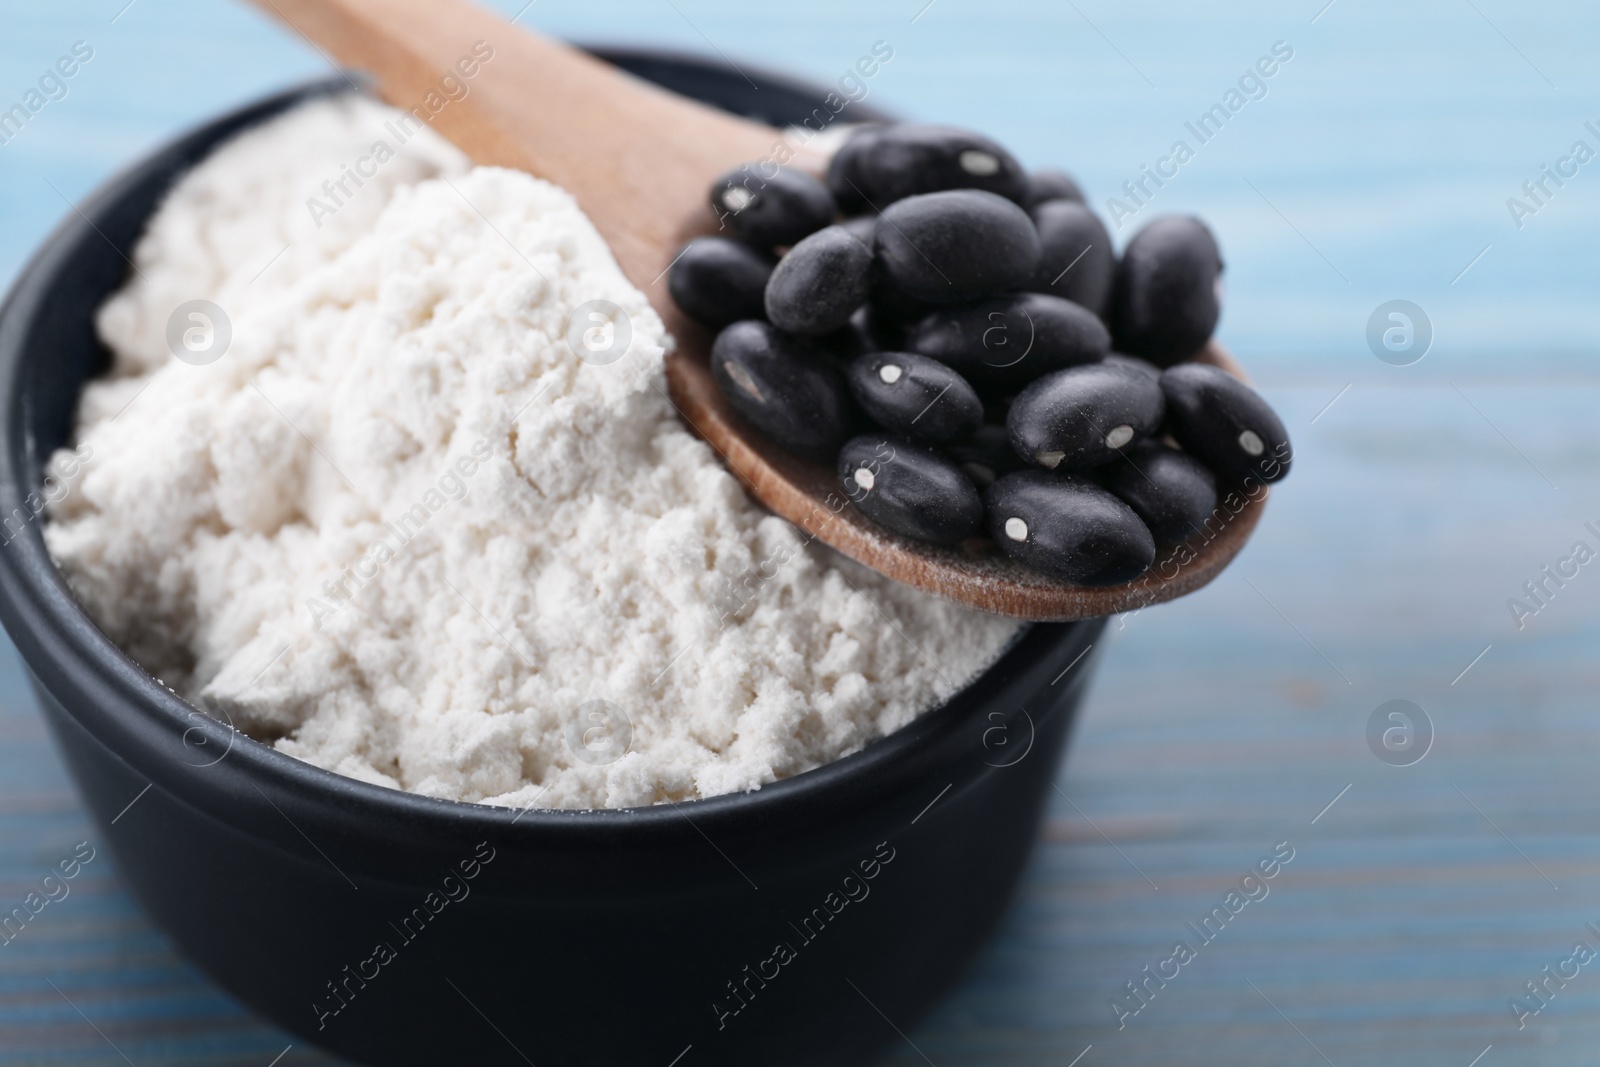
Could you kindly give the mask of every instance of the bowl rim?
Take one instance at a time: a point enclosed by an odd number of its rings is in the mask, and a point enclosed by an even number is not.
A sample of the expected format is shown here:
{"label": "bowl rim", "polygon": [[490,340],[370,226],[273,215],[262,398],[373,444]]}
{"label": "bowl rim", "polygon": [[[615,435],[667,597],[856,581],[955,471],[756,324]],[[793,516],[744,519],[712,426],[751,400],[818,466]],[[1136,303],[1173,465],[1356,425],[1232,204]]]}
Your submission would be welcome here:
{"label": "bowl rim", "polygon": [[[918,760],[967,727],[989,699],[985,692],[1056,668],[1043,654],[1064,643],[1074,665],[1092,648],[1101,620],[1022,624],[992,662],[947,697],[900,728],[843,757],[750,791],[635,808],[520,808],[433,797],[354,779],[286,754],[200,711],[143,669],[97,627],[77,601],[44,545],[42,515],[0,549],[0,615],[36,685],[140,775],[191,802],[197,795],[169,772],[196,765],[152,750],[152,740],[216,746],[246,784],[336,803],[337,808],[458,826],[465,822],[502,832],[540,833],[651,828],[685,817],[683,809],[722,827],[759,822],[883,795],[918,781]],[[342,77],[314,80],[245,104],[183,131],[112,175],[67,214],[22,267],[0,310],[0,516],[25,509],[43,461],[31,431],[29,384],[23,379],[28,340],[72,249],[100,233],[97,223],[151,176],[171,170],[167,185],[235,133],[315,97],[354,91]],[[75,688],[76,703],[87,701],[101,727],[113,726],[127,739],[138,737],[137,754],[115,747],[40,676],[42,667]],[[618,53],[715,68],[714,64],[679,53],[651,53],[644,49],[609,49]],[[171,167],[174,157],[194,159],[180,168]]]}

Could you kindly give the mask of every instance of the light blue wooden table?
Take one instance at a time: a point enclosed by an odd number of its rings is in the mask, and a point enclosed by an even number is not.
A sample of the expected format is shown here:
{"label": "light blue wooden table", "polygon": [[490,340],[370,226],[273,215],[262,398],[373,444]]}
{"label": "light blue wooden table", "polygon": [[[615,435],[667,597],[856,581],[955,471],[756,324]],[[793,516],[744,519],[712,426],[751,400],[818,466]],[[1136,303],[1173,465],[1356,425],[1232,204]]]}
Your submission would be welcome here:
{"label": "light blue wooden table", "polygon": [[[1600,926],[1600,564],[1582,568],[1519,628],[1506,602],[1600,526],[1600,160],[1531,201],[1521,190],[1583,141],[1600,151],[1599,13],[1580,4],[1455,0],[1237,3],[1216,14],[1170,0],[816,2],[782,5],[676,0],[604,4],[538,0],[521,17],[572,39],[671,46],[832,80],[878,39],[895,49],[870,98],[903,113],[989,129],[1030,163],[1072,167],[1102,207],[1281,40],[1294,55],[1141,211],[1196,210],[1214,222],[1230,265],[1223,335],[1287,418],[1297,462],[1246,555],[1203,594],[1115,623],[1031,873],[1015,911],[964,986],[888,1056],[892,1065],[1300,1064],[1549,1065],[1594,1062],[1600,1037],[1600,964],[1583,967],[1520,1029],[1509,1002]],[[71,201],[123,163],[205,115],[326,69],[317,55],[240,6],[208,0],[112,0],[37,6],[7,0],[0,37],[0,103],[8,104],[79,39],[95,56],[0,155],[0,276],[10,277]],[[131,904],[104,850],[0,957],[0,1064],[255,1065],[329,1062],[252,1019],[179,960]],[[95,843],[8,649],[0,653],[0,905],[9,908],[80,841]],[[1295,853],[1281,873],[1119,1030],[1111,1000],[1160,963],[1259,858],[1286,841]],[[1434,329],[1431,351],[1411,367],[1381,363],[1364,336],[1373,309],[1397,297],[1421,305]],[[1433,723],[1432,750],[1412,767],[1382,763],[1367,744],[1368,719],[1389,700],[1414,701]],[[1509,197],[1539,209],[1514,221]]]}

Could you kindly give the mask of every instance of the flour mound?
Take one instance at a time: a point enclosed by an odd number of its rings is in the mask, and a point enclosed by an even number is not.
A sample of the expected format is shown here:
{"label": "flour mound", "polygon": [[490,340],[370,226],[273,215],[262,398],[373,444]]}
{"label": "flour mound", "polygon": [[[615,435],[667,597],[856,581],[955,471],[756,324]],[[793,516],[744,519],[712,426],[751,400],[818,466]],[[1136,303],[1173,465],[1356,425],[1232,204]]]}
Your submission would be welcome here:
{"label": "flour mound", "polygon": [[[115,363],[84,392],[74,445],[91,456],[51,510],[46,543],[84,607],[113,641],[193,704],[296,757],[354,778],[432,796],[523,807],[629,807],[749,790],[827,763],[907,723],[991,663],[1016,626],[890,582],[814,544],[749,500],[711,451],[682,427],[663,391],[664,327],[568,193],[517,171],[474,167],[428,130],[413,137],[328,218],[308,212],[307,199],[382,138],[391,112],[369,101],[339,98],[306,105],[225,145],[178,184],[139,243],[136,276],[102,308],[97,324]],[[203,367],[172,357],[166,320],[182,302],[213,300],[232,321],[232,347]],[[626,356],[605,366],[578,358],[566,340],[569,313],[594,299],[621,306],[633,330]]]}

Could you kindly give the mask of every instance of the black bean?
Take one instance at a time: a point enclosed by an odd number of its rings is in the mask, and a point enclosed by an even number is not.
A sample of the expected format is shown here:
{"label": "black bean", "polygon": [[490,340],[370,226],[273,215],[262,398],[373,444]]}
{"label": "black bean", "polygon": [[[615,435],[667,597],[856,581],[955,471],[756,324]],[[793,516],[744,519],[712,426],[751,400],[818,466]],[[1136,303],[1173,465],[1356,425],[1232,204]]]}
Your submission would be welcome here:
{"label": "black bean", "polygon": [[1068,299],[1103,317],[1107,313],[1116,261],[1110,236],[1098,217],[1083,204],[1067,200],[1052,200],[1034,207],[1031,212],[1040,236],[1041,252],[1040,265],[1030,289]]}
{"label": "black bean", "polygon": [[1221,369],[1208,364],[1186,363],[1164,371],[1159,382],[1167,402],[1170,432],[1181,445],[1221,477],[1242,482],[1252,476],[1265,484],[1277,481],[1287,474],[1293,453],[1284,425],[1268,404],[1248,386]]}
{"label": "black bean", "polygon": [[875,247],[875,234],[878,221],[878,216],[874,214],[856,216],[842,220],[838,225],[854,236],[869,248]]}
{"label": "black bean", "polygon": [[687,243],[668,271],[668,290],[681,310],[697,322],[714,329],[742,319],[757,318],[764,316],[764,293],[776,262],[772,256],[741,242],[719,237],[700,237]]}
{"label": "black bean", "polygon": [[1111,326],[1117,349],[1144,358],[1162,367],[1194,358],[1211,336],[1220,315],[1219,280],[1224,267],[1215,238],[1199,219],[1172,215],[1154,219],[1129,241],[1117,269],[1111,304]]}
{"label": "black bean", "polygon": [[720,390],[739,414],[782,447],[812,459],[827,460],[848,434],[851,413],[845,388],[837,373],[812,343],[788,336],[764,321],[743,321],[726,327],[715,340],[711,353],[711,368]]}
{"label": "black bean", "polygon": [[909,331],[904,345],[910,350],[939,360],[964,375],[985,397],[1013,393],[1045,373],[1100,360],[1109,351],[1110,335],[1100,320],[1089,310],[1064,298],[1025,292],[954,308],[937,310],[924,317]]}
{"label": "black bean", "polygon": [[977,490],[953,462],[931,449],[901,437],[874,434],[855,437],[845,444],[838,454],[838,474],[847,496],[871,519],[896,532],[915,539],[940,544],[952,544],[979,534],[983,520],[983,505]]}
{"label": "black bean", "polygon": [[1129,445],[1159,429],[1165,409],[1161,384],[1136,369],[1099,363],[1058,371],[1036,380],[1014,399],[1007,420],[1012,445],[1023,459],[1047,469],[1072,470],[1096,467],[1116,458]]}
{"label": "black bean", "polygon": [[887,281],[910,298],[942,305],[961,303],[1022,287],[1036,274],[1040,253],[1038,233],[1028,215],[1014,203],[993,193],[977,190],[953,190],[909,197],[890,205],[881,216],[876,234],[877,258]]}
{"label": "black bean", "polygon": [[862,191],[864,179],[860,169],[864,155],[888,127],[879,123],[859,126],[837,150],[830,161],[827,174],[827,183],[838,207],[846,213],[853,213],[869,208]]}
{"label": "black bean", "polygon": [[1104,362],[1111,365],[1118,365],[1138,370],[1158,380],[1163,370],[1147,360],[1112,351],[1105,356]]}
{"label": "black bean", "polygon": [[983,494],[989,532],[1004,553],[1026,566],[1065,581],[1088,586],[1107,586],[1129,581],[1146,572],[1154,560],[1155,544],[1148,528],[1127,504],[1085,477],[1031,469],[998,478]]}
{"label": "black bean", "polygon": [[1046,169],[1030,173],[1027,178],[1027,194],[1024,203],[1030,208],[1052,200],[1064,200],[1082,203],[1086,203],[1086,198],[1076,180],[1062,171]]}
{"label": "black bean", "polygon": [[1198,532],[1217,510],[1216,478],[1207,467],[1192,456],[1157,441],[1147,440],[1129,449],[1122,459],[1109,464],[1098,473],[1101,483],[1133,509],[1150,530],[1158,546],[1175,544]]}
{"label": "black bean", "polygon": [[792,245],[808,235],[830,224],[837,213],[833,198],[826,185],[810,175],[790,167],[779,167],[771,177],[764,177],[749,165],[728,172],[712,184],[710,199],[712,209],[721,222],[746,241],[767,248]]}
{"label": "black bean", "polygon": [[953,189],[983,189],[1019,203],[1025,199],[1028,187],[1027,177],[1015,158],[992,139],[968,130],[940,125],[903,124],[885,127],[877,135],[862,141],[840,172],[854,182],[862,198],[877,211],[905,197]]}
{"label": "black bean", "polygon": [[1024,465],[1010,444],[1008,431],[1003,424],[986,423],[966,439],[945,445],[942,450],[952,459],[981,491],[1002,475],[1023,469]]}
{"label": "black bean", "polygon": [[807,336],[818,336],[842,328],[869,296],[873,258],[870,249],[842,227],[830,226],[801,240],[779,262],[766,285],[765,302],[767,317],[781,329]]}
{"label": "black bean", "polygon": [[940,443],[964,437],[975,431],[983,422],[984,406],[974,390],[959,374],[937,361],[916,354],[901,352],[874,352],[856,358],[845,371],[846,382],[859,407],[882,428],[923,442]]}

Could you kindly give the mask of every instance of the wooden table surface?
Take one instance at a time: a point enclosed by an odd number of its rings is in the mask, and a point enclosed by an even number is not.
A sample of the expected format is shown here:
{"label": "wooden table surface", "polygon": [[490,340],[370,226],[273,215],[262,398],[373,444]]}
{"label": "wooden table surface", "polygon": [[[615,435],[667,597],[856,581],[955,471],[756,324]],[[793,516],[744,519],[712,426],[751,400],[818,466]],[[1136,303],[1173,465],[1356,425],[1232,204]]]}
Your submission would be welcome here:
{"label": "wooden table surface", "polygon": [[[1580,967],[1521,1028],[1509,1002],[1582,943],[1600,947],[1600,751],[1600,563],[1581,567],[1538,606],[1522,590],[1582,542],[1600,552],[1600,387],[1598,165],[1579,167],[1517,223],[1506,202],[1583,142],[1600,150],[1596,65],[1600,16],[1572,2],[1520,7],[1509,0],[1424,0],[1397,14],[1375,0],[1234,4],[1204,15],[1174,1],[815,3],[757,10],[725,0],[640,0],[604,6],[543,0],[522,16],[550,33],[712,51],[831,81],[879,39],[895,48],[870,97],[903,113],[985,127],[1034,165],[1067,164],[1104,200],[1156,159],[1277,40],[1295,53],[1129,224],[1166,210],[1197,210],[1214,223],[1229,261],[1229,302],[1221,334],[1286,418],[1297,459],[1250,548],[1214,586],[1183,601],[1115,622],[1019,903],[964,985],[885,1059],[901,1065],[1412,1064],[1452,1067],[1593,1063],[1600,1040],[1600,964]],[[0,650],[0,910],[9,910],[82,841],[97,851],[70,889],[0,953],[0,1064],[252,1065],[330,1063],[249,1016],[182,962],[133,905],[76,799],[9,648]],[[0,42],[0,104],[7,105],[79,39],[95,57],[0,155],[0,276],[10,277],[67,206],[117,166],[206,114],[325,69],[317,55],[242,7],[191,0],[96,0],[7,10]],[[1370,313],[1394,297],[1421,304],[1436,335],[1424,360],[1401,368],[1376,359],[1364,336]],[[1369,720],[1389,700],[1413,701],[1431,722],[1432,748],[1410,767],[1382,762],[1368,741]],[[1280,844],[1294,856],[1209,944],[1191,929]],[[1112,1003],[1183,940],[1195,954],[1121,1029]],[[1508,599],[1540,607],[1517,623]]]}

